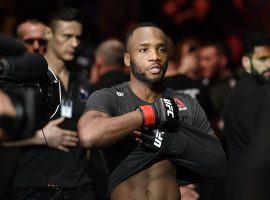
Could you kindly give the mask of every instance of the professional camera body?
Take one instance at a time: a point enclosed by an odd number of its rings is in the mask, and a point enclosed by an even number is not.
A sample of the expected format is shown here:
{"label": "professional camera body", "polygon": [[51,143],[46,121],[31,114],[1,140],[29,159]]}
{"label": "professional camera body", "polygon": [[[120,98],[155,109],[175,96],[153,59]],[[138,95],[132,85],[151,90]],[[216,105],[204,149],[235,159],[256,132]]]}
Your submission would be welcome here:
{"label": "professional camera body", "polygon": [[54,116],[57,111],[61,101],[61,92],[60,83],[54,73],[50,70],[44,57],[38,54],[28,53],[23,53],[22,55],[2,58],[0,62],[0,90],[4,91],[9,97],[16,110],[16,117],[14,118],[0,114],[0,126],[11,139],[14,140],[21,139],[33,136],[36,130],[41,125],[41,121],[47,121]]}

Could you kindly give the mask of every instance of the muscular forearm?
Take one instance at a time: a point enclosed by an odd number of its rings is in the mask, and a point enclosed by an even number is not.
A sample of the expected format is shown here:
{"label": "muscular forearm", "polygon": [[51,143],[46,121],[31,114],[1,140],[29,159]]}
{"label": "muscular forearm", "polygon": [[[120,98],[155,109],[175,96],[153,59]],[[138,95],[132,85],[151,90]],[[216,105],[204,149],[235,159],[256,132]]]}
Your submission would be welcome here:
{"label": "muscular forearm", "polygon": [[78,126],[79,136],[81,145],[86,148],[94,148],[106,146],[111,144],[119,140],[127,135],[131,132],[141,127],[142,123],[142,114],[138,111],[134,111],[120,116],[114,117],[110,117],[98,116],[94,117],[90,116],[87,116],[88,114],[83,115],[79,121]]}

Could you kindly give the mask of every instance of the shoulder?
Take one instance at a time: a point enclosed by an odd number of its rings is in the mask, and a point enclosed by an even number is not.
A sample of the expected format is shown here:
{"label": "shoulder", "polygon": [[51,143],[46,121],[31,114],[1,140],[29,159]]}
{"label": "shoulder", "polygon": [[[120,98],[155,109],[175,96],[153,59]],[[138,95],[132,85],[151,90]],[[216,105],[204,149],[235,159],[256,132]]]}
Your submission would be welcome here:
{"label": "shoulder", "polygon": [[102,88],[104,89],[97,90],[91,94],[90,98],[96,97],[111,98],[111,97],[115,98],[117,96],[121,96],[123,95],[123,91],[127,88],[127,83],[121,83],[123,84],[116,85],[109,88]]}
{"label": "shoulder", "polygon": [[126,82],[110,87],[111,90],[116,91],[123,91],[127,89],[128,87],[128,82]]}

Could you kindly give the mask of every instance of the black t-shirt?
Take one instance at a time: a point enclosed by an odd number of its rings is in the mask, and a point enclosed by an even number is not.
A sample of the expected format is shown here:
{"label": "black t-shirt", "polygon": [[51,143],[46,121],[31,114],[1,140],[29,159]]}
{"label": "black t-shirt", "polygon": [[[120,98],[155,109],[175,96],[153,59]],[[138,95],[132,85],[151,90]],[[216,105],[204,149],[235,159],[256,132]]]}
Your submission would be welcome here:
{"label": "black t-shirt", "polygon": [[[112,117],[122,115],[129,112],[134,111],[136,107],[143,105],[149,104],[139,98],[134,94],[130,88],[128,82],[109,88],[105,88],[101,90],[95,92],[88,98],[86,106],[85,112],[92,110],[94,110],[106,113]],[[212,130],[205,114],[203,110],[196,100],[185,94],[177,92],[167,88],[164,93],[164,97],[175,97],[181,102],[178,106],[180,119],[191,126],[201,130],[208,135],[213,134]],[[132,135],[130,134],[104,150],[104,154],[106,158],[109,168],[110,174],[117,170],[118,165],[130,155],[136,148],[140,148],[137,143],[134,139]],[[151,155],[151,154],[146,155],[154,158],[150,160],[143,155],[140,150],[139,155],[143,163],[144,161],[149,163],[144,163],[140,166],[145,166],[152,162],[156,162],[161,159],[166,159],[159,157],[158,159],[159,153]],[[130,168],[130,176],[143,169],[139,168],[135,170]],[[115,182],[111,184],[115,186],[119,180],[112,180]],[[125,175],[125,179],[129,177]],[[116,175],[117,179],[119,175]],[[123,177],[120,178],[123,180]]]}
{"label": "black t-shirt", "polygon": [[229,199],[238,199],[240,198],[245,181],[245,171],[248,164],[249,166],[249,159],[248,157],[256,140],[258,137],[258,127],[255,127],[256,119],[260,118],[261,114],[260,109],[262,109],[261,106],[266,99],[264,97],[263,87],[264,83],[253,76],[245,74],[238,82],[235,87],[227,97],[225,101],[223,112],[223,118],[225,127],[224,132],[225,137],[227,144],[229,165],[228,184],[228,195]]}
{"label": "black t-shirt", "polygon": [[[69,148],[69,152],[67,153],[53,148],[49,148],[46,146],[29,146],[21,148],[21,156],[15,175],[14,183],[13,187],[17,188],[34,187],[43,187],[49,184],[58,185],[62,187],[78,187],[81,185],[90,181],[86,173],[87,164],[86,151],[79,146]],[[87,81],[83,80],[82,77],[77,74],[70,74],[69,90],[66,92],[62,86],[62,101],[68,99],[72,100],[73,104],[72,115],[72,119],[65,118],[64,122],[58,126],[61,127],[59,128],[76,131],[77,129],[77,122],[83,111],[85,104],[90,92],[90,87]],[[60,107],[53,119],[59,118],[61,110]]]}

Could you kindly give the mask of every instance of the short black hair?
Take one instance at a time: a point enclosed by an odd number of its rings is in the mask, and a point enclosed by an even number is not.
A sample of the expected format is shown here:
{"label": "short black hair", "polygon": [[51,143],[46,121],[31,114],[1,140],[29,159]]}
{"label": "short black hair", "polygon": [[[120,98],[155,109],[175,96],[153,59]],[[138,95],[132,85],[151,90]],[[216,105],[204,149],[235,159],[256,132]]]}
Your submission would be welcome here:
{"label": "short black hair", "polygon": [[[140,23],[131,28],[128,32],[126,36],[126,43],[125,41],[126,51],[127,51],[129,41],[135,30],[139,29],[137,28],[150,27],[154,27],[159,29],[164,32],[158,25],[152,22],[142,22],[144,23]],[[164,35],[166,36],[165,32]]]}
{"label": "short black hair", "polygon": [[83,16],[81,14],[80,10],[76,8],[72,7],[61,7],[54,10],[54,12],[50,15],[49,19],[48,24],[50,28],[54,29],[57,21],[59,20],[66,21],[75,21],[81,24],[83,24]]}
{"label": "short black hair", "polygon": [[270,46],[270,34],[268,32],[264,31],[256,31],[246,36],[244,40],[244,55],[246,55],[248,56],[254,53],[254,48],[260,46]]}

